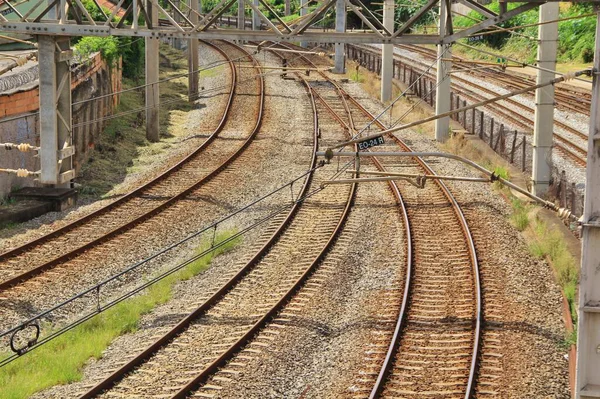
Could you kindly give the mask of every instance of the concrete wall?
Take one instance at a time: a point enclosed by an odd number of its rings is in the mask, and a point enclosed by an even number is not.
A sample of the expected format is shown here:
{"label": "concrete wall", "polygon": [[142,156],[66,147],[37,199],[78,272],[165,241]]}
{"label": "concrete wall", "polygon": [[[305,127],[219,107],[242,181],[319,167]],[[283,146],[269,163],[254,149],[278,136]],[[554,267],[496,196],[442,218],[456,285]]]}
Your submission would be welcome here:
{"label": "concrete wall", "polygon": [[[31,116],[25,116],[29,113],[37,111],[39,106],[39,92],[36,81],[13,90],[9,90],[0,95],[0,143],[28,143],[39,146],[39,119],[37,115]],[[95,141],[106,125],[107,121],[98,121],[77,126],[77,124],[100,119],[112,113],[119,100],[119,96],[108,96],[104,98],[73,106],[73,140],[76,150],[74,165],[77,172],[86,161]],[[103,61],[99,53],[91,56],[89,62],[78,66],[72,71],[72,102],[75,103],[121,90],[121,64],[111,68]],[[39,170],[39,160],[33,157],[31,153],[22,153],[16,150],[8,151],[0,147],[0,168]],[[31,178],[19,178],[12,174],[0,173],[0,199],[17,188],[37,185]],[[16,117],[17,119],[2,123],[3,118],[11,119]],[[37,69],[31,68],[29,72],[33,69],[37,73]]]}

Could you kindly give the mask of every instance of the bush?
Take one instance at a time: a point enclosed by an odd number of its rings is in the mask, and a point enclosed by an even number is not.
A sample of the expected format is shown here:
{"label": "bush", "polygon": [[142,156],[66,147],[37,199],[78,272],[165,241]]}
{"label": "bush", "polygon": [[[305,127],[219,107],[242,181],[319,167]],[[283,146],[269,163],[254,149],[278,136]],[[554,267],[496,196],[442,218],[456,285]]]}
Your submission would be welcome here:
{"label": "bush", "polygon": [[115,66],[120,56],[119,45],[119,40],[115,37],[110,36],[108,37],[97,37],[90,36],[86,37],[83,37],[75,46],[76,55],[80,62],[86,62],[90,55],[96,52],[100,52],[102,57],[111,67]]}
{"label": "bush", "polygon": [[[590,16],[584,18],[565,21],[559,23],[559,32],[558,55],[559,60],[565,62],[589,62],[593,61],[596,16]],[[537,42],[520,36],[501,32],[493,34],[482,36],[482,40],[475,44],[487,46],[507,53],[520,55],[524,61],[531,62],[535,61],[537,50]],[[539,19],[539,11],[535,9],[519,15],[499,25],[505,28],[537,23]],[[578,3],[567,7],[561,7],[559,18],[575,17],[593,12],[592,5],[588,3]],[[455,27],[465,28],[473,25],[482,20],[482,16],[472,10],[467,17],[458,17],[454,18]],[[538,32],[538,26],[534,26],[516,30],[516,32],[532,37],[537,38]],[[498,1],[495,0],[487,7],[496,12],[499,10]],[[509,3],[509,9],[517,6]]]}

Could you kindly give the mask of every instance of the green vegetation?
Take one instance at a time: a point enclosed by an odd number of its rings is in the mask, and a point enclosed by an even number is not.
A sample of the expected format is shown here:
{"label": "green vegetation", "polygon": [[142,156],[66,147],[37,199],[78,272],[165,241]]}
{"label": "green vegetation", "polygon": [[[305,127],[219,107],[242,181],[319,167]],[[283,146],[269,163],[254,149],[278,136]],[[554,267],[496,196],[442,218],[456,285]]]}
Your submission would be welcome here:
{"label": "green vegetation", "polygon": [[[101,358],[103,352],[117,336],[137,331],[141,316],[151,311],[157,306],[166,302],[171,298],[174,285],[178,282],[186,280],[206,270],[214,257],[231,249],[240,242],[239,237],[197,260],[184,268],[153,285],[143,293],[121,303],[53,340],[31,353],[20,358],[0,369],[0,397],[7,399],[17,399],[26,398],[34,393],[58,384],[72,383],[81,379],[83,366],[91,358]],[[221,242],[236,233],[230,231],[217,234],[216,242]],[[207,238],[197,250],[198,255],[209,247],[211,242]],[[7,356],[6,352],[1,358]]]}
{"label": "green vegetation", "polygon": [[561,287],[569,304],[569,305],[574,322],[577,318],[576,309],[576,295],[579,276],[579,268],[574,258],[569,252],[560,231],[552,230],[542,221],[536,218],[532,224],[532,228],[534,239],[529,247],[532,254],[538,258],[548,260],[553,269],[558,283]]}
{"label": "green vegetation", "polygon": [[529,218],[528,213],[530,209],[520,201],[515,198],[511,199],[513,209],[513,213],[510,217],[511,222],[516,229],[522,232],[529,226]]}
{"label": "green vegetation", "polygon": [[[565,21],[559,23],[559,46],[558,50],[559,60],[563,62],[578,62],[587,63],[592,62],[593,58],[596,16],[589,16],[584,18]],[[520,59],[531,63],[536,61],[537,42],[523,36],[502,32],[482,36],[482,40],[468,43],[471,45],[496,52],[503,52],[509,54],[514,58]],[[591,3],[578,3],[570,4],[562,3],[559,18],[566,18],[578,16],[593,12]],[[504,28],[510,28],[525,25],[538,23],[539,17],[539,11],[535,9],[519,15],[500,25]],[[455,27],[464,28],[473,25],[484,18],[479,14],[473,11],[465,17],[455,17],[454,21]],[[515,32],[537,39],[538,25],[515,30]],[[475,58],[492,60],[492,58],[473,50],[463,50]],[[498,1],[495,0],[487,7],[497,12],[499,8]],[[509,9],[521,5],[517,3],[509,3]],[[456,47],[462,51],[461,46]]]}
{"label": "green vegetation", "polygon": [[[117,118],[107,120],[104,132],[94,140],[94,150],[90,154],[88,161],[84,163],[76,180],[81,185],[80,196],[90,198],[96,198],[107,193],[123,180],[128,173],[137,173],[156,160],[155,155],[164,151],[164,144],[171,144],[189,133],[184,124],[188,111],[192,109],[192,104],[187,101],[187,77],[183,76],[161,84],[160,91],[162,104],[159,111],[161,143],[150,143],[145,139],[144,110],[144,89],[121,93],[119,104],[114,113],[124,113]],[[187,72],[187,62],[182,52],[164,44],[160,51],[167,61],[168,67],[162,64],[160,70],[160,80]],[[123,89],[139,86],[135,80],[128,78],[123,80]],[[216,67],[215,72],[221,71]]]}
{"label": "green vegetation", "polygon": [[[556,281],[562,290],[569,304],[573,320],[576,321],[576,297],[579,269],[574,257],[571,255],[560,231],[551,229],[541,220],[537,217],[531,217],[539,207],[522,201],[518,198],[507,188],[496,182],[493,186],[510,202],[512,209],[509,219],[515,228],[523,233],[525,239],[529,246],[530,253],[537,258],[545,260],[551,265]],[[496,175],[508,179],[509,175],[507,168],[495,165],[489,158],[460,135],[456,135],[446,142],[443,148],[447,151],[467,158],[485,167],[489,170],[493,170]]]}
{"label": "green vegetation", "polygon": [[[78,57],[81,62],[88,59],[90,54],[100,51],[103,58],[111,67],[116,65],[118,58],[123,57],[123,75],[128,78],[134,79],[138,79],[144,67],[144,42],[141,38],[125,37],[110,37],[76,37],[72,39],[73,46]],[[106,17],[97,7],[92,0],[82,0],[83,4],[95,21],[105,21]],[[110,10],[103,7],[103,11],[108,15],[111,14]],[[127,19],[131,23],[131,16]],[[112,21],[117,21],[116,16]]]}

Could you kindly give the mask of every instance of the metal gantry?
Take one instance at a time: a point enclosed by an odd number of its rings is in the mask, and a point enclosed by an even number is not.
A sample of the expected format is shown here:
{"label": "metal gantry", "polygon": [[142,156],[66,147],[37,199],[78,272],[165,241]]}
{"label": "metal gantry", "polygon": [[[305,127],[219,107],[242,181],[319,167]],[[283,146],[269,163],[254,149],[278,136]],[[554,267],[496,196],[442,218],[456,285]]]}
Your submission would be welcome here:
{"label": "metal gantry", "polygon": [[[472,0],[457,0],[485,18],[471,27],[458,31],[452,30],[451,0],[429,0],[406,21],[379,21],[360,0],[301,0],[300,18],[290,22],[283,21],[265,0],[220,0],[212,10],[203,13],[200,0],[179,1],[175,0],[119,0],[113,11],[107,14],[97,0],[91,0],[102,18],[95,20],[80,0],[37,0],[30,10],[22,15],[15,7],[17,0],[7,0],[3,3],[16,13],[16,19],[10,20],[0,13],[0,32],[37,36],[39,45],[40,89],[41,183],[66,186],[74,176],[71,159],[74,153],[71,137],[72,133],[69,61],[71,56],[69,38],[73,36],[133,36],[146,38],[146,121],[148,139],[155,141],[159,139],[158,42],[160,38],[176,38],[188,40],[189,70],[189,99],[195,99],[198,91],[198,39],[221,39],[239,41],[295,41],[303,43],[336,43],[336,72],[345,71],[344,43],[415,44],[437,44],[439,51],[436,113],[441,117],[449,108],[450,92],[449,87],[450,47],[454,42],[501,23],[519,14],[556,0],[528,0],[509,10],[508,3],[516,0],[500,1],[500,13],[496,13]],[[576,396],[582,399],[600,396],[600,279],[600,175],[597,170],[600,154],[600,83],[597,78],[600,68],[600,22],[596,32],[596,45],[590,127],[585,211],[582,219],[583,241],[578,330],[578,348]],[[533,176],[537,191],[543,190],[547,179],[544,174],[550,161],[552,129],[545,121],[552,117],[550,90],[538,91],[536,121],[536,164]],[[434,7],[441,8],[440,29],[436,34],[412,34],[410,29]],[[552,44],[555,26],[540,29],[539,63],[551,63],[557,58]],[[238,4],[238,29],[218,29],[216,25],[222,16]],[[361,32],[346,31],[346,18],[349,13],[356,15],[367,27]],[[324,31],[316,24],[336,8],[336,31]],[[443,142],[448,136],[448,118],[436,118],[436,137]],[[538,86],[553,80],[555,74],[538,70]],[[245,8],[252,9],[252,30],[245,30]],[[556,9],[554,5],[541,12],[543,20],[552,19]],[[384,83],[389,84],[387,62],[384,66]],[[392,5],[386,1],[386,17]],[[382,98],[387,99],[388,93],[382,90]],[[267,30],[258,30],[262,24]]]}

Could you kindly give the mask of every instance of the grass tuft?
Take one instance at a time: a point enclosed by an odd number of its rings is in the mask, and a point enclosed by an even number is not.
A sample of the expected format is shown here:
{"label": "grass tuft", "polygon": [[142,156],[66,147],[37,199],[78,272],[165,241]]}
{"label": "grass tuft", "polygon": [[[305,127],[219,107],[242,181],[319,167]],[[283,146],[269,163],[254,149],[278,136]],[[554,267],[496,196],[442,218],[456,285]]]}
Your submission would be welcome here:
{"label": "grass tuft", "polygon": [[[214,257],[235,247],[242,239],[238,237],[218,249],[200,258],[184,268],[148,288],[144,293],[122,302],[35,350],[0,369],[0,397],[4,399],[22,399],[42,390],[58,384],[67,384],[81,380],[84,365],[92,358],[97,359],[101,358],[103,352],[116,337],[137,331],[140,318],[151,311],[157,306],[166,303],[172,296],[172,289],[177,282],[187,280],[207,269]],[[221,242],[236,233],[230,231],[218,234],[215,242]],[[198,255],[210,247],[210,240],[205,240],[196,251]],[[9,353],[2,353],[0,358],[7,357]]]}

